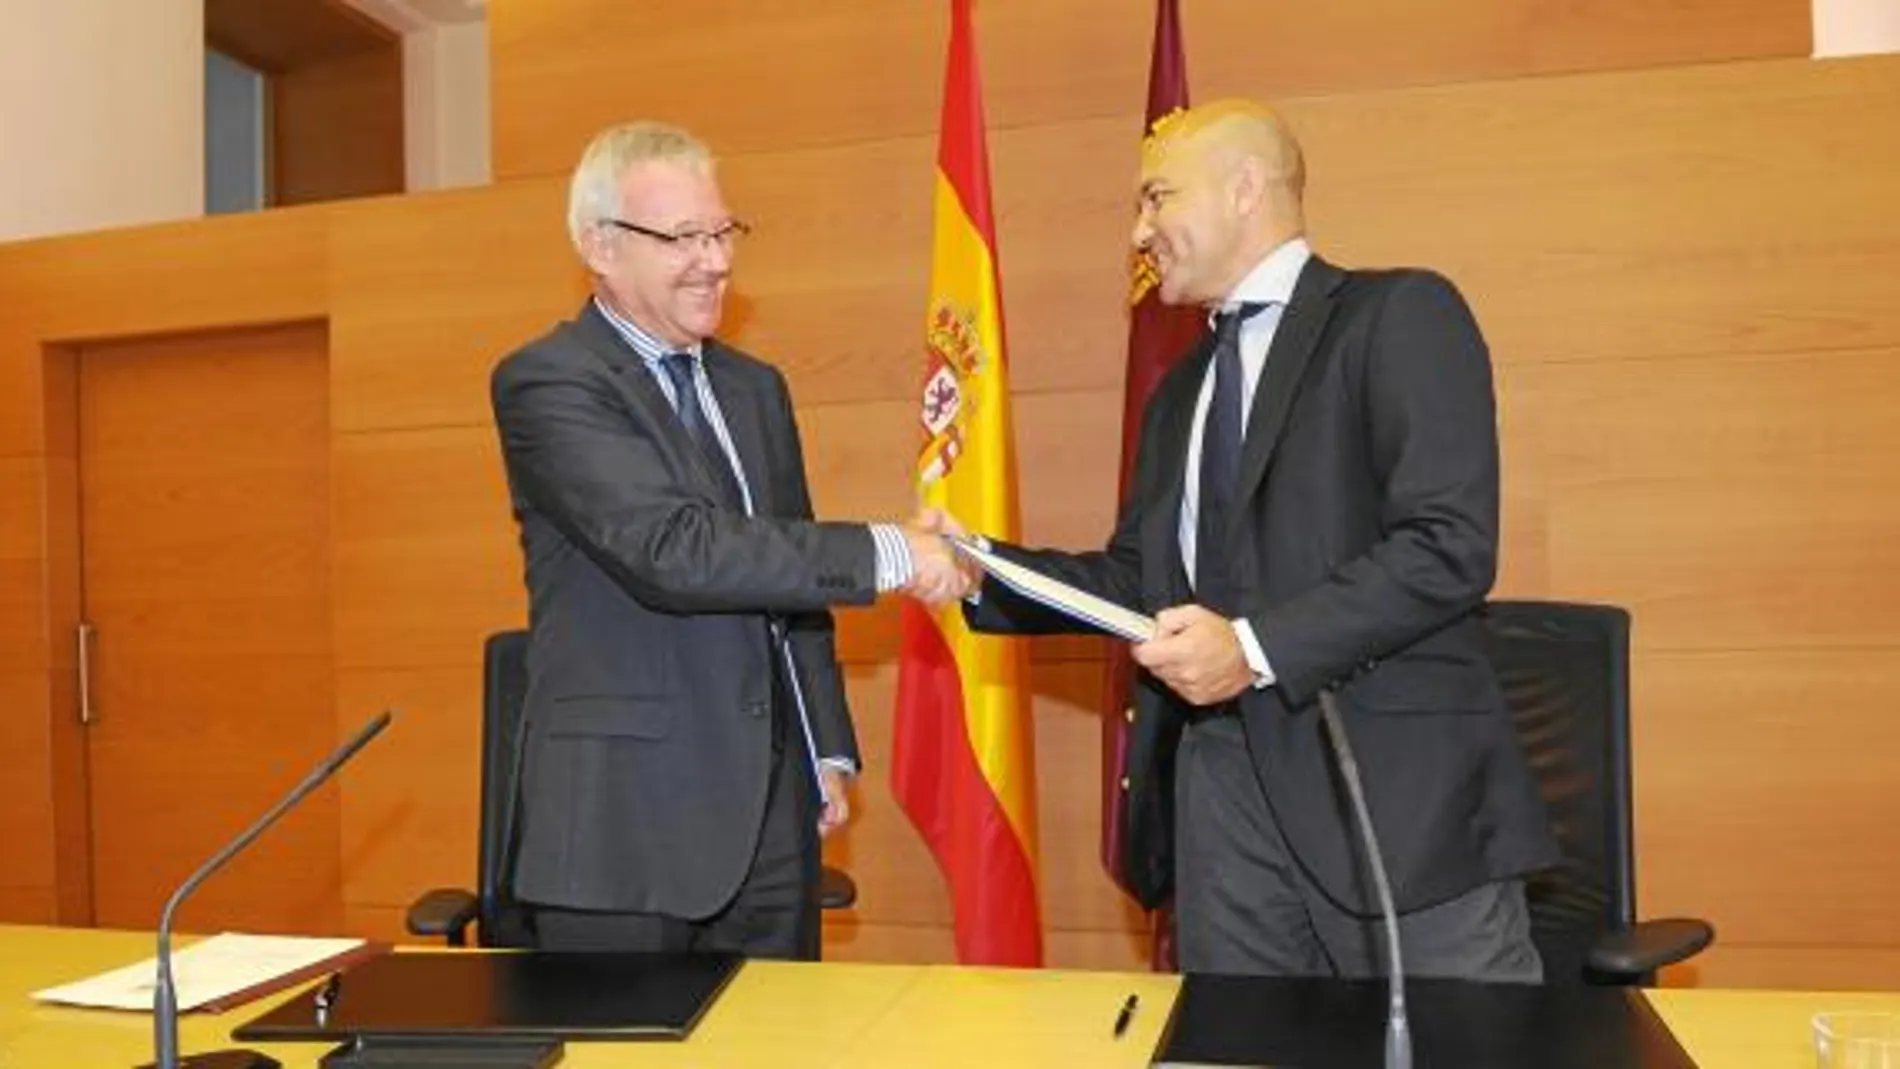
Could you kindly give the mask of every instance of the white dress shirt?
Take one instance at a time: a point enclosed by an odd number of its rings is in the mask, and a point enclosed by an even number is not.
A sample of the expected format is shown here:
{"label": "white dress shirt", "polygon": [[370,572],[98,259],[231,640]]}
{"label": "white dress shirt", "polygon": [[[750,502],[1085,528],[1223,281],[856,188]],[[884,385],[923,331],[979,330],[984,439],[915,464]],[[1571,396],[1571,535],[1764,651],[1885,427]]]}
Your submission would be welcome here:
{"label": "white dress shirt", "polygon": [[[1313,254],[1306,240],[1296,236],[1278,247],[1250,271],[1210,314],[1232,310],[1244,303],[1262,303],[1270,306],[1242,323],[1239,341],[1242,370],[1242,431],[1244,439],[1255,396],[1273,338],[1302,270]],[[1178,530],[1183,563],[1191,582],[1195,573],[1202,435],[1214,387],[1215,364],[1210,361],[1197,397],[1187,449],[1184,488]],[[1276,678],[1249,621],[1237,617],[1233,623],[1258,689],[1270,686]]]}

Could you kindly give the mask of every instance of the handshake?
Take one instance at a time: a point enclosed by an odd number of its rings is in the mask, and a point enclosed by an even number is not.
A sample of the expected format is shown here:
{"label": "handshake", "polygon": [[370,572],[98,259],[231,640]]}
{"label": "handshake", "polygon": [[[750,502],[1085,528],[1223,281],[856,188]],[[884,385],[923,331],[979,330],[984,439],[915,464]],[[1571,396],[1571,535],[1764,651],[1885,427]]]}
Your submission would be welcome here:
{"label": "handshake", "polygon": [[967,531],[949,514],[939,509],[925,508],[901,527],[908,545],[912,568],[911,580],[901,588],[901,592],[918,600],[934,609],[966,598],[981,585],[981,570],[973,561],[957,551],[946,536],[967,537]]}

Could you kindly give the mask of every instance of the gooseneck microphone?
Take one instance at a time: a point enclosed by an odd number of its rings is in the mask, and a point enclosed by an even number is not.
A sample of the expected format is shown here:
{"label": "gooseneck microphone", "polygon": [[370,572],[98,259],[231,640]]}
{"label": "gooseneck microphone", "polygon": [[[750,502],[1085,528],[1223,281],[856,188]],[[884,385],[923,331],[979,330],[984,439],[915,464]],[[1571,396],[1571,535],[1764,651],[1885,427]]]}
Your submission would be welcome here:
{"label": "gooseneck microphone", "polygon": [[140,1069],[279,1069],[280,1063],[256,1051],[238,1049],[209,1052],[180,1060],[178,1049],[178,1019],[177,996],[171,969],[171,937],[174,915],[185,898],[218,869],[258,838],[265,830],[327,780],[392,722],[392,714],[385,710],[325,760],[266,813],[192,873],[169,898],[162,912],[157,933],[157,957],[154,1002],[155,1061]]}
{"label": "gooseneck microphone", "polygon": [[1397,914],[1377,837],[1365,799],[1355,757],[1332,690],[1327,688],[1319,696],[1322,716],[1351,799],[1356,825],[1369,861],[1386,931],[1389,997],[1384,1069],[1412,1069],[1412,1049],[1405,1001],[1403,972]]}

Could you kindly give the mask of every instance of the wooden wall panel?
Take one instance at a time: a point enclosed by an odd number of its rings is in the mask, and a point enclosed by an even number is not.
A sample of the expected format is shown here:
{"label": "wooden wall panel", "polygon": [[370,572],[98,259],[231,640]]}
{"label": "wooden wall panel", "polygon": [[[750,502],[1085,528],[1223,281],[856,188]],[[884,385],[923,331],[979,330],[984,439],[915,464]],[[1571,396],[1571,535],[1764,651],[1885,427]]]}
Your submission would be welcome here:
{"label": "wooden wall panel", "polygon": [[1900,501],[1892,494],[1892,414],[1900,405],[1900,349],[1875,348],[1777,354],[1559,363],[1513,367],[1505,400],[1521,418],[1508,455],[1538,453],[1549,515],[1551,585],[1577,597],[1617,600],[1630,605],[1641,622],[1641,642],[1649,649],[1761,649],[1808,647],[1900,646],[1900,621],[1885,583],[1869,578],[1900,574]]}
{"label": "wooden wall panel", "polygon": [[[211,217],[197,221],[127,229],[9,245],[0,260],[0,293],[5,293],[9,340],[70,341],[191,331],[322,318],[327,309],[326,215],[320,210],[286,210]],[[10,378],[39,355],[10,350],[5,354]],[[24,425],[36,452],[47,431],[35,420]],[[0,424],[0,433],[15,433],[14,424]]]}
{"label": "wooden wall panel", "polygon": [[[48,728],[50,694],[45,673],[36,671],[0,671],[0,761],[6,773],[0,776],[0,842],[4,846],[5,865],[0,865],[0,904],[11,894],[22,898],[43,892],[50,907],[55,883],[53,788],[49,755],[51,744]],[[43,913],[0,914],[14,920],[36,923],[52,922],[51,909]]]}
{"label": "wooden wall panel", "polygon": [[1900,321],[1889,282],[1900,269],[1900,213],[1892,208],[1891,176],[1900,170],[1900,141],[1858,126],[1861,117],[1884,128],[1900,125],[1900,83],[1889,60],[1765,63],[1417,90],[1366,98],[1345,96],[1287,102],[1286,109],[1309,149],[1309,221],[1322,249],[1351,264],[1427,263],[1447,273],[1471,294],[1492,345],[1503,361],[1783,352],[1896,344]]}
{"label": "wooden wall panel", "polygon": [[393,38],[365,50],[318,60],[276,73],[270,78],[271,146],[268,193],[272,205],[293,205],[371,195],[401,193],[405,188],[404,98],[403,52],[401,40]]}
{"label": "wooden wall panel", "polygon": [[[686,123],[728,153],[827,145],[929,133],[937,121],[947,20],[944,4],[837,0],[819,7],[782,0],[673,0],[635,5],[605,0],[496,0],[489,9],[496,174],[506,178],[562,173],[597,127],[639,114]],[[1233,93],[1291,95],[1495,79],[1530,74],[1769,56],[1806,56],[1810,50],[1809,10],[1800,0],[1687,0],[1663,5],[1636,0],[1467,0],[1428,6],[1393,0],[1340,5],[1265,6],[1251,0],[1210,0],[1182,6],[1191,85],[1200,99]],[[1016,0],[979,5],[978,28],[987,110],[994,127],[1010,128],[1137,114],[1145,84],[1154,6],[1146,0]]]}
{"label": "wooden wall panel", "polygon": [[441,887],[474,888],[477,870],[481,765],[481,677],[478,656],[448,668],[394,669],[339,667],[338,704],[345,714],[367,717],[387,708],[396,714],[391,727],[376,744],[376,752],[346,772],[342,785],[344,898],[347,912],[373,906],[396,918],[396,929],[379,934],[384,939],[400,935],[400,910],[427,889]]}
{"label": "wooden wall panel", "polygon": [[445,666],[478,663],[482,635],[525,619],[525,592],[495,431],[487,425],[335,437],[335,605],[337,665],[342,669]]}
{"label": "wooden wall panel", "polygon": [[42,510],[37,506],[48,494],[46,462],[42,457],[0,457],[0,500],[20,506],[0,509],[0,672],[26,672],[46,669],[50,656],[46,641],[46,609],[42,577],[46,548]]}
{"label": "wooden wall panel", "polygon": [[548,182],[433,194],[338,207],[329,233],[333,268],[329,278],[334,352],[334,425],[339,432],[351,433],[383,429],[489,425],[488,372],[500,357],[574,312],[586,291],[585,277],[565,236],[565,185]]}
{"label": "wooden wall panel", "polygon": [[1891,710],[1900,686],[1900,648],[1811,650],[1774,649],[1643,654],[1634,677],[1641,891],[1647,911],[1662,914],[1703,911],[1717,923],[1727,944],[1789,947],[1815,944],[1900,950],[1900,914],[1894,910],[1891,887],[1875,874],[1892,871],[1873,844],[1891,841],[1893,816],[1900,811],[1900,787],[1891,775],[1900,727]]}

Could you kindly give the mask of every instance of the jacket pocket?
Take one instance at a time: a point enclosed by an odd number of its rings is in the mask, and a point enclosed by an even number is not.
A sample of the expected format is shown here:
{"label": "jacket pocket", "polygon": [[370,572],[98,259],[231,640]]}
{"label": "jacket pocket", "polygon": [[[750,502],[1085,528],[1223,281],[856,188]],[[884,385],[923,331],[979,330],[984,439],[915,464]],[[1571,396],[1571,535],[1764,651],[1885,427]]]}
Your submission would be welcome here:
{"label": "jacket pocket", "polygon": [[661,740],[669,734],[678,699],[668,696],[644,695],[586,695],[554,699],[548,734],[552,737],[574,736],[587,737],[623,737]]}

